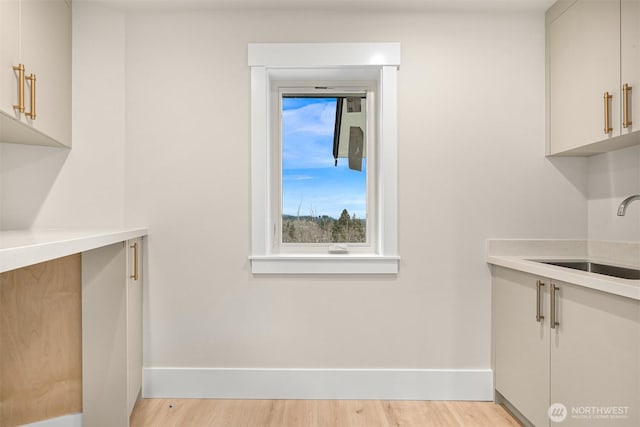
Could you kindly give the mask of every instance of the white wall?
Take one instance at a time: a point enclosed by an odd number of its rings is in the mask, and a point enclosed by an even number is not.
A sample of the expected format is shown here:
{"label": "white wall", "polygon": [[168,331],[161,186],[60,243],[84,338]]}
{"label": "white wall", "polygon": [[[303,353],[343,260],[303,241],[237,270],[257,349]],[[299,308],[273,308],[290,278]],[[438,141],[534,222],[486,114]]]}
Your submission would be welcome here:
{"label": "white wall", "polygon": [[[587,238],[587,159],[546,159],[544,155],[544,19],[542,13],[485,14],[332,12],[258,11],[145,11],[130,12],[126,25],[126,223],[149,225],[145,305],[145,365],[154,367],[473,368],[490,367],[490,276],[485,260],[486,238]],[[399,41],[402,45],[402,64],[399,76],[399,242],[402,272],[396,277],[251,277],[248,260],[250,237],[249,69],[247,63],[247,42],[311,42],[316,41]]]}
{"label": "white wall", "polygon": [[[0,224],[2,228],[149,225],[145,304],[145,365],[153,367],[418,368],[488,368],[490,363],[490,274],[484,259],[486,238],[587,238],[587,177],[590,183],[589,226],[593,225],[595,165],[601,159],[544,158],[544,21],[542,13],[405,13],[172,10],[120,12],[92,3],[74,3],[73,150],[0,144]],[[249,271],[249,78],[247,42],[307,42],[311,41],[400,41],[403,59],[399,77],[399,196],[401,273],[395,277],[253,277]]]}
{"label": "white wall", "polygon": [[[640,146],[584,159],[544,159],[544,54],[542,14],[417,13],[399,14],[272,11],[141,11],[124,14],[96,4],[74,3],[73,150],[0,144],[0,228],[148,225],[150,230],[145,301],[146,366],[255,367],[371,367],[448,368],[489,366],[489,273],[483,258],[485,238],[581,238],[640,241],[640,205],[633,203],[624,218],[614,214],[622,198],[640,192]],[[400,77],[400,231],[401,271],[398,277],[252,277],[249,271],[249,71],[246,65],[247,42],[295,42],[299,41],[399,41],[403,44]]]}
{"label": "white wall", "polygon": [[4,220],[3,211],[4,201],[3,196],[4,192],[3,179],[4,181],[3,175],[4,177],[3,169],[4,171],[3,162],[3,152],[2,143],[0,143],[0,230],[4,230]]}
{"label": "white wall", "polygon": [[49,228],[69,227],[73,228],[122,226],[124,219],[124,39],[124,14],[107,8],[78,4],[73,7],[73,92],[72,105],[73,125],[72,130],[73,146],[72,150],[0,143],[0,181],[2,185],[0,196],[0,229]]}
{"label": "white wall", "polygon": [[640,202],[636,201],[629,206],[624,217],[617,216],[617,211],[622,200],[631,195],[640,194],[640,145],[591,157],[589,161],[588,214],[588,235],[592,240],[631,241],[640,242]]}

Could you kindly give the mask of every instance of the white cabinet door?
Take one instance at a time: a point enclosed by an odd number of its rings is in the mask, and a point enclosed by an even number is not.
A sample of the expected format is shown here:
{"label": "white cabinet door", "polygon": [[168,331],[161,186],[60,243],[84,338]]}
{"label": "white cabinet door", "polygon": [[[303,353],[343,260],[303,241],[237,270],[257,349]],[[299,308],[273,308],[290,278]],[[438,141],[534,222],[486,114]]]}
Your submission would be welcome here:
{"label": "white cabinet door", "polygon": [[[569,414],[561,426],[636,427],[640,425],[640,302],[634,300],[565,283],[554,282],[560,289],[556,295],[559,326],[551,333],[551,402],[565,405]],[[619,418],[608,418],[606,411],[619,411],[624,407],[628,408],[627,415]],[[595,410],[603,410],[606,414],[594,414]]]}
{"label": "white cabinet door", "polygon": [[135,239],[88,251],[82,254],[82,293],[83,399],[83,425],[90,427],[128,426],[130,414],[140,393],[142,380],[142,272],[141,267],[142,239]]}
{"label": "white cabinet door", "polygon": [[[23,116],[28,125],[67,146],[71,145],[71,9],[65,0],[20,0],[21,12],[21,52],[27,75],[34,74],[36,78],[35,85],[35,108],[36,116],[33,120]],[[27,92],[26,107],[28,112],[34,108],[30,101],[34,84],[27,81],[25,91]]]}
{"label": "white cabinet door", "polygon": [[[620,0],[579,0],[549,24],[548,40],[549,81],[549,155],[569,150],[607,139],[621,134],[620,125],[620,106],[621,101],[620,80]],[[604,95],[607,91],[612,97],[609,103],[609,122],[612,132],[605,132],[605,118]]]}
{"label": "white cabinet door", "polygon": [[[550,423],[547,415],[549,396],[549,337],[548,308],[547,304],[541,304],[541,313],[544,317],[539,323],[536,318],[537,308],[537,282],[542,279],[517,271],[494,266],[492,282],[493,302],[493,322],[495,389],[536,426],[545,426]],[[549,282],[544,280],[545,285],[541,293],[544,302]]]}
{"label": "white cabinet door", "polygon": [[0,0],[0,110],[9,116],[15,118],[19,117],[13,107],[13,105],[18,104],[18,94],[17,73],[13,70],[13,66],[17,66],[20,62],[19,53],[19,0]]}
{"label": "white cabinet door", "polygon": [[82,361],[83,427],[125,427],[129,425],[129,414],[127,410],[127,332],[126,305],[127,301],[126,282],[126,245],[122,242],[82,253]]}
{"label": "white cabinet door", "polygon": [[127,286],[127,395],[128,414],[130,415],[137,400],[141,393],[142,381],[142,367],[143,363],[142,352],[142,298],[143,294],[142,263],[142,238],[137,238],[127,242],[128,249],[127,266],[128,275]]}
{"label": "white cabinet door", "polygon": [[[632,124],[622,130],[623,135],[634,131],[640,130],[640,0],[621,0],[621,81],[622,85],[626,84],[632,88],[629,94],[628,104],[629,108],[628,115],[631,120]],[[625,107],[623,103],[622,108],[622,114],[625,114]]]}

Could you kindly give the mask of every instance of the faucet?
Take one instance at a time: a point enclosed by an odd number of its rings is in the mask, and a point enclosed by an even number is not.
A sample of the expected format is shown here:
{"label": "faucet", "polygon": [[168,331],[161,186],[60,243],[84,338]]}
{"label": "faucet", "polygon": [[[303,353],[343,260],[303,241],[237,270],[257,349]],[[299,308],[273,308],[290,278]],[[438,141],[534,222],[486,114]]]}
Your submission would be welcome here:
{"label": "faucet", "polygon": [[625,214],[626,209],[629,204],[635,200],[640,200],[640,195],[632,195],[623,200],[618,209],[617,215],[620,216],[624,216]]}

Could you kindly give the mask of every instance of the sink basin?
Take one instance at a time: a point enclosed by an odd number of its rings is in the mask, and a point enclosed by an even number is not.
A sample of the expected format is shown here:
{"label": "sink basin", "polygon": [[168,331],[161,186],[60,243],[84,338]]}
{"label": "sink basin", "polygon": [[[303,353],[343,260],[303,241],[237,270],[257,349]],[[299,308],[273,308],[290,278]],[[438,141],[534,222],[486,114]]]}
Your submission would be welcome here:
{"label": "sink basin", "polygon": [[640,280],[640,269],[636,269],[620,267],[584,261],[557,261],[553,260],[549,261],[541,261],[535,260],[536,262],[579,270],[620,278],[636,280]]}

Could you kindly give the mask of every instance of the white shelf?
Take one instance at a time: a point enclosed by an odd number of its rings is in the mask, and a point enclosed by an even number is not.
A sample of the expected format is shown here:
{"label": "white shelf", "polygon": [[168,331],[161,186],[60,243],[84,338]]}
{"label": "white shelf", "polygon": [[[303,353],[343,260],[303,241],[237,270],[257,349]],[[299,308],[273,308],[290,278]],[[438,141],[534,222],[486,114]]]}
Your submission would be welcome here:
{"label": "white shelf", "polygon": [[0,231],[0,273],[11,270],[73,254],[83,252],[138,237],[145,236],[147,232],[147,228],[133,227],[125,228],[103,229],[88,229],[74,230],[64,229],[30,230]]}

